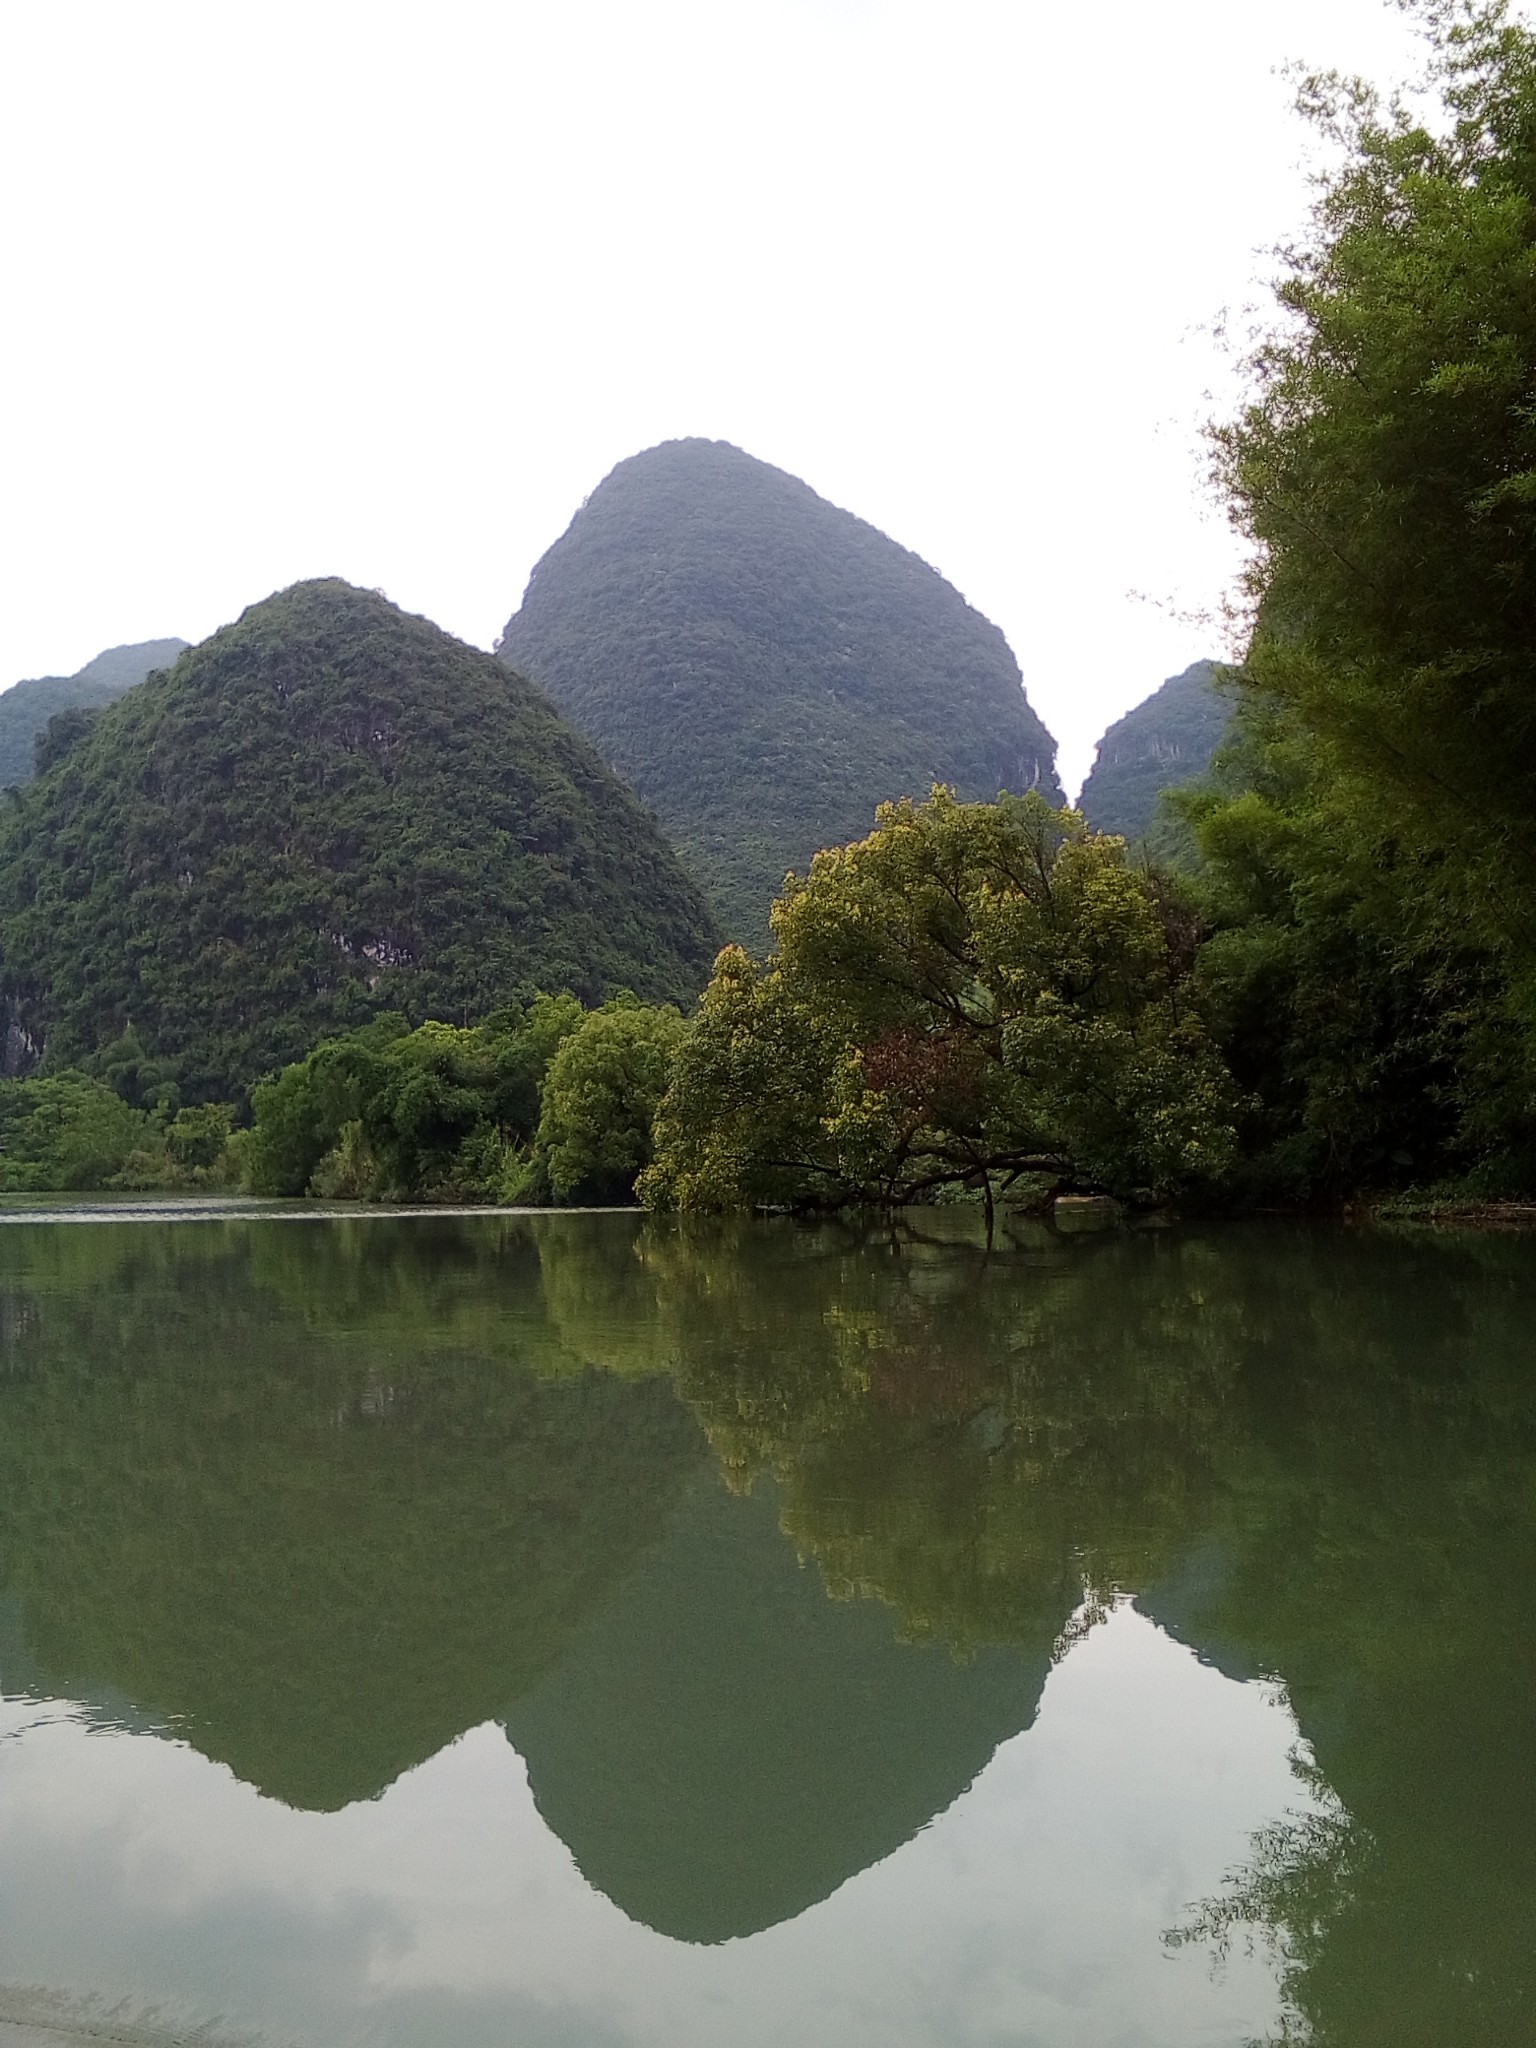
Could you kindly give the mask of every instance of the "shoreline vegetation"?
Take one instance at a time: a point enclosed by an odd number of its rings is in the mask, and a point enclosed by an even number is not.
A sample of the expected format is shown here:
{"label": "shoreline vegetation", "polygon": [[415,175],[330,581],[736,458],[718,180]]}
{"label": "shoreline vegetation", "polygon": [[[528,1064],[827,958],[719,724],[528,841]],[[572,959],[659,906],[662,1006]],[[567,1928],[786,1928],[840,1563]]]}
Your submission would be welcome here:
{"label": "shoreline vegetation", "polygon": [[9,1078],[0,1082],[0,1192],[187,1189],[374,1201],[644,1205],[682,1211],[811,1211],[975,1202],[988,1214],[1090,1196],[1138,1210],[1297,1210],[1525,1221],[1536,1211],[1536,463],[1536,299],[1536,36],[1499,0],[1423,0],[1435,109],[1327,73],[1303,81],[1298,107],[1335,147],[1306,231],[1279,254],[1275,317],[1247,356],[1249,403],[1209,432],[1214,479],[1248,548],[1242,662],[1217,674],[1226,734],[1199,783],[1163,795],[1163,823],[1132,850],[1036,792],[973,803],[946,786],[882,805],[867,837],[818,852],[771,906],[768,950],[721,949],[709,912],[652,818],[531,682],[343,583],[296,585],[108,708],[42,734],[38,778],[0,810],[0,976]]}

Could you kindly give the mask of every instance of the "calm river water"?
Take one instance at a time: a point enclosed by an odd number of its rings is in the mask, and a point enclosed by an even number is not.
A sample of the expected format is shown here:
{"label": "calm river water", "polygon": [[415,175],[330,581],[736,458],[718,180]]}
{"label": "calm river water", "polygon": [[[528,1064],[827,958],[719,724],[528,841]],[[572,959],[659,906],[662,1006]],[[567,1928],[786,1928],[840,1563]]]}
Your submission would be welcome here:
{"label": "calm river water", "polygon": [[626,1214],[6,1222],[0,1245],[0,2041],[457,2048],[1233,2048],[1256,2041],[1422,2048],[1536,2042],[1536,1241],[1267,1224],[1057,1238],[1023,1226],[988,1256],[957,1211],[903,1229],[690,1226]]}

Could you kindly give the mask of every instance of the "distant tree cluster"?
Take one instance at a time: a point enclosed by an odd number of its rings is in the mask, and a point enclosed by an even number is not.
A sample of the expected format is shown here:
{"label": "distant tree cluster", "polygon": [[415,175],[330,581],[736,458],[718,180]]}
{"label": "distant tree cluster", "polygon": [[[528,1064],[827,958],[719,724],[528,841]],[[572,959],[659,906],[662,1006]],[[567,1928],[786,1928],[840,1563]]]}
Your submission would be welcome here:
{"label": "distant tree cluster", "polygon": [[136,1106],[100,1079],[73,1072],[22,1080],[0,1081],[0,1193],[122,1189],[230,1187],[233,1176],[228,1154],[233,1114],[227,1105],[205,1104],[179,1108],[166,1098],[149,1108]]}
{"label": "distant tree cluster", "polygon": [[[818,856],[806,878],[791,878],[773,914],[778,950],[763,964],[727,947],[694,1019],[624,992],[589,1011],[570,993],[502,1007],[468,1027],[389,1014],[332,1037],[249,1090],[251,1122],[231,1134],[228,1108],[177,1109],[174,1085],[130,1037],[112,1047],[105,1080],[77,1073],[0,1085],[17,1105],[0,1150],[36,1164],[16,1186],[173,1184],[196,1139],[219,1137],[204,1167],[259,1195],[502,1203],[643,1201],[680,1209],[816,1208],[958,1199],[1036,1204],[1063,1189],[1095,1189],[1143,1202],[1210,1192],[1230,1165],[1237,1097],[1191,1000],[1196,931],[1175,894],[1126,862],[1123,845],[1033,797],[967,806],[941,788],[925,803],[886,806],[866,840]],[[139,1156],[156,1143],[168,1164],[152,1173]]]}
{"label": "distant tree cluster", "polygon": [[472,1029],[432,1021],[412,1031],[399,1014],[378,1019],[358,1032],[328,1041],[253,1091],[253,1124],[234,1139],[233,1153],[245,1187],[263,1195],[464,1202],[623,1202],[631,1199],[637,1174],[650,1162],[652,1123],[669,1074],[669,1056],[685,1029],[676,1008],[644,1006],[627,994],[589,1013],[568,993],[499,1011]]}

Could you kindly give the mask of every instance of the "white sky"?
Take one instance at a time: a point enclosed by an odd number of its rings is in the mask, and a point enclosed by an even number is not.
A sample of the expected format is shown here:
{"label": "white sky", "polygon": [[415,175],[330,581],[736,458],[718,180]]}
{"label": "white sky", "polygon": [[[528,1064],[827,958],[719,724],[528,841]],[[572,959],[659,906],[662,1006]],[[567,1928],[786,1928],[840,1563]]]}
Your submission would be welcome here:
{"label": "white sky", "polygon": [[1220,514],[1205,501],[1197,431],[1223,369],[1208,323],[1256,299],[1272,244],[1303,218],[1305,140],[1276,67],[1295,57],[1390,78],[1414,63],[1410,34],[1386,0],[1104,0],[1092,10],[1027,0],[427,0],[0,0],[0,679],[71,671],[106,645],[174,633],[196,640],[285,582],[341,573],[487,647],[519,602],[528,570],[615,461],[677,434],[720,436],[792,472],[927,558],[1006,631],[1074,785],[1102,728],[1174,670],[1223,644],[1209,620],[1238,559]]}

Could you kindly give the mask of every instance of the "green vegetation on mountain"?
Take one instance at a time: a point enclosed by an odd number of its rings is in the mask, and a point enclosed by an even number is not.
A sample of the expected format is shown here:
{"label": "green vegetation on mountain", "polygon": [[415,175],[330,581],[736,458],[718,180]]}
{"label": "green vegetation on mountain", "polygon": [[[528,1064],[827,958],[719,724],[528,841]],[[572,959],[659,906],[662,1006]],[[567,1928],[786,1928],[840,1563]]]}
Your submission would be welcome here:
{"label": "green vegetation on mountain", "polygon": [[1152,1201],[1217,1182],[1232,1160],[1235,1094],[1190,997],[1194,931],[1181,905],[1152,877],[1130,866],[1121,840],[1086,833],[1071,813],[1052,811],[1038,795],[967,806],[938,789],[927,803],[883,806],[874,833],[856,845],[817,854],[807,881],[792,881],[772,911],[778,951],[760,968],[735,946],[723,951],[657,1120],[655,1160],[638,1183],[646,1201],[684,1208],[910,1202],[969,1187],[989,1206],[1016,1186],[1095,1188]]}
{"label": "green vegetation on mountain", "polygon": [[756,950],[766,944],[768,907],[789,869],[805,870],[816,851],[863,836],[880,801],[923,796],[939,781],[976,800],[1035,790],[1059,804],[1053,742],[1028,705],[1016,663],[1002,635],[923,561],[797,480],[725,443],[694,439],[667,443],[619,464],[537,566],[497,651],[536,680],[657,814],[729,936]]}
{"label": "green vegetation on mountain", "polygon": [[1122,836],[1164,857],[1175,850],[1177,828],[1158,805],[1163,792],[1201,779],[1228,725],[1231,704],[1218,692],[1216,665],[1202,660],[1164,682],[1158,690],[1109,727],[1101,739],[1077,804],[1093,829]]}
{"label": "green vegetation on mountain", "polygon": [[157,670],[170,667],[189,643],[173,638],[116,647],[103,652],[72,676],[37,678],[19,682],[0,694],[0,788],[25,784],[34,775],[36,745],[53,718],[68,712],[87,713],[115,700]]}
{"label": "green vegetation on mountain", "polygon": [[384,1012],[466,1022],[548,988],[594,1002],[623,987],[649,1000],[687,1001],[704,981],[717,941],[705,907],[652,822],[594,752],[519,675],[374,595],[335,580],[301,584],[266,601],[108,709],[0,816],[0,945],[13,1067],[30,1052],[49,1066],[112,1065],[128,1037],[190,1099],[236,1099],[263,1073]]}

